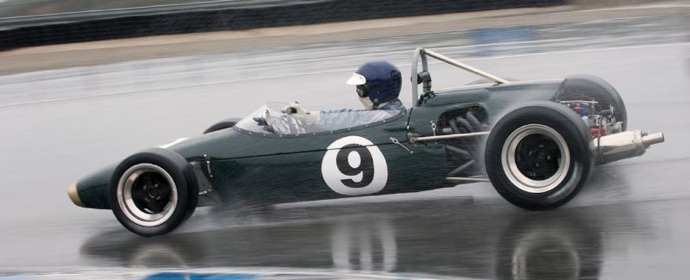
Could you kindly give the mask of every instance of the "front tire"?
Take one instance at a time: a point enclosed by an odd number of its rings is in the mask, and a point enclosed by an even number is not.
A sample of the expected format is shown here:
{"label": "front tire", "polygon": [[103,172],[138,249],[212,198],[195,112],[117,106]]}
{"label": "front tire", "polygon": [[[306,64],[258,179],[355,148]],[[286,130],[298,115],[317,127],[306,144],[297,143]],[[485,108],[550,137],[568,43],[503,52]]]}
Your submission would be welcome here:
{"label": "front tire", "polygon": [[121,162],[114,172],[109,184],[109,200],[113,213],[121,224],[130,231],[142,236],[152,236],[165,234],[175,229],[193,213],[198,201],[198,188],[184,157],[170,150],[157,148],[132,155]]}
{"label": "front tire", "polygon": [[562,205],[574,197],[581,188],[589,175],[592,164],[589,148],[589,133],[586,125],[575,113],[564,106],[551,102],[535,102],[517,109],[509,113],[496,123],[488,138],[485,153],[485,162],[487,174],[491,182],[500,195],[516,206],[531,210],[548,210]]}

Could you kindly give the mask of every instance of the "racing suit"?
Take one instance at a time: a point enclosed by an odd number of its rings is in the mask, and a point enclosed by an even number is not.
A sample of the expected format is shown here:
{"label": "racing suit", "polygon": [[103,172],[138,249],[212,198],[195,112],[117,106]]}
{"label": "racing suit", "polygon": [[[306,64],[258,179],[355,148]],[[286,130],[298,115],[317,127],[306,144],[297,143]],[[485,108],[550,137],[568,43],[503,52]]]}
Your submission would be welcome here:
{"label": "racing suit", "polygon": [[274,133],[281,134],[296,134],[315,133],[327,131],[332,131],[360,126],[372,123],[376,123],[400,114],[405,108],[399,99],[395,99],[384,104],[376,110],[355,109],[322,110],[315,114],[296,114],[277,116],[272,116],[269,123],[272,128]]}

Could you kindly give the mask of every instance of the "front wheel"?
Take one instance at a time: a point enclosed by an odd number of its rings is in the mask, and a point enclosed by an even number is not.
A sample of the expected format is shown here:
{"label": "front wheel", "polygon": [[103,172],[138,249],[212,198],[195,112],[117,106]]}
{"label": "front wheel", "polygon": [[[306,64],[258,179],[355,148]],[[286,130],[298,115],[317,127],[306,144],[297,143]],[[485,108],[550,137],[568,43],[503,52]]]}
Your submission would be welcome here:
{"label": "front wheel", "polygon": [[111,178],[109,188],[109,200],[113,213],[121,224],[132,232],[144,236],[163,235],[175,229],[194,212],[198,199],[198,188],[192,176],[184,175],[191,172],[184,157],[170,150],[157,148],[135,154],[122,161],[116,169]]}
{"label": "front wheel", "polygon": [[589,148],[589,134],[587,126],[575,113],[564,106],[551,102],[536,102],[517,109],[504,116],[493,128],[487,140],[485,159],[487,174],[495,189],[508,201],[519,207],[531,210],[545,210],[555,208],[564,204],[574,197],[583,185],[589,174],[592,164]]}

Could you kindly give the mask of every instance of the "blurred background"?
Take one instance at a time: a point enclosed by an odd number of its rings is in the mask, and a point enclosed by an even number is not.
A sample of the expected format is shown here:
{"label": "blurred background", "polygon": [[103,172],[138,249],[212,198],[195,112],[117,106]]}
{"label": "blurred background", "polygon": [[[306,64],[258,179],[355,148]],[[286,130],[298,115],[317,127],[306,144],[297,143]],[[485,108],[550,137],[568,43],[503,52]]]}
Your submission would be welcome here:
{"label": "blurred background", "polygon": [[[690,167],[690,113],[690,1],[617,0],[406,0],[260,0],[210,1],[0,0],[0,189],[0,279],[209,279],[367,279],[686,279],[690,273],[690,225],[685,220],[690,207],[690,185],[684,175]],[[246,116],[265,103],[299,101],[310,109],[361,107],[353,89],[344,82],[360,64],[372,59],[389,59],[409,78],[413,49],[423,46],[503,77],[523,80],[560,78],[577,73],[595,74],[613,84],[626,102],[630,128],[665,132],[666,142],[652,147],[644,156],[598,167],[579,196],[562,208],[547,212],[531,212],[513,207],[499,196],[487,182],[419,193],[278,205],[266,209],[250,204],[199,210],[181,229],[162,237],[142,238],[122,229],[111,212],[78,208],[66,196],[66,187],[85,174],[145,148],[198,134],[220,119]],[[436,62],[431,64],[435,88],[458,87],[477,79]],[[412,104],[409,82],[404,82],[401,98],[408,107]]]}
{"label": "blurred background", "polygon": [[469,0],[438,0],[422,1],[418,0],[404,1],[385,0],[379,1],[351,0],[345,1],[321,0],[290,1],[284,0],[184,1],[71,1],[67,0],[45,1],[20,1],[8,0],[0,3],[0,29],[5,29],[2,34],[3,40],[0,48],[8,48],[47,44],[64,43],[146,36],[227,30],[236,30],[266,27],[309,24],[383,18],[516,8],[553,6],[565,4],[565,0],[529,0],[525,1],[495,0],[488,5],[483,1]]}

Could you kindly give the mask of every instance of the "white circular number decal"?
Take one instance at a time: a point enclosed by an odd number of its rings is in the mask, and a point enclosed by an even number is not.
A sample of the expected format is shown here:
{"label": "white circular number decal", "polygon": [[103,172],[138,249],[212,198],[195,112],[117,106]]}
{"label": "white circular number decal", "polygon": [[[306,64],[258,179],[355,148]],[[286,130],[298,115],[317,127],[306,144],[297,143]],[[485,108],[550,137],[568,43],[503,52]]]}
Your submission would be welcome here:
{"label": "white circular number decal", "polygon": [[337,140],[327,147],[327,151],[322,161],[322,175],[324,180],[329,187],[336,192],[344,195],[353,196],[372,194],[380,191],[385,187],[388,177],[388,170],[386,161],[380,150],[370,141],[362,137],[356,136],[348,136]]}

